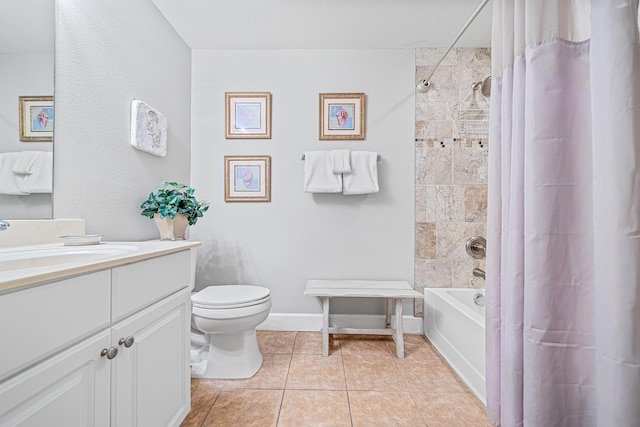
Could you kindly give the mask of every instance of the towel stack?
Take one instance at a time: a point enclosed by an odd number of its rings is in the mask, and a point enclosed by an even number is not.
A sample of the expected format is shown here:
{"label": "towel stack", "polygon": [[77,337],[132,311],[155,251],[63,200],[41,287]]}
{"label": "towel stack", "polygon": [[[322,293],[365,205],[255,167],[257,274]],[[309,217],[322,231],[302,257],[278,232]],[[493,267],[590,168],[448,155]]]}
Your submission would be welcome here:
{"label": "towel stack", "polygon": [[305,191],[311,193],[337,193],[341,192],[346,195],[369,194],[379,192],[377,166],[377,153],[365,151],[332,150],[330,151],[311,151],[305,152],[305,172],[304,183]]}
{"label": "towel stack", "polygon": [[52,152],[34,151],[25,151],[23,152],[13,152],[0,154],[0,194],[17,195],[27,195],[33,193],[51,193],[52,189],[52,177],[53,173],[52,166],[53,159]]}

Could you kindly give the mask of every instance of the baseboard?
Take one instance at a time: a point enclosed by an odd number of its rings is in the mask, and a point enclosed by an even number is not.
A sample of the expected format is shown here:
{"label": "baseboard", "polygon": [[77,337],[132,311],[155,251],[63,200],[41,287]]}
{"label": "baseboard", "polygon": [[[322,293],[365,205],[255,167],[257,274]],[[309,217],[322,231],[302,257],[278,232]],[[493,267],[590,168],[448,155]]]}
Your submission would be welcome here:
{"label": "baseboard", "polygon": [[[292,313],[270,313],[268,317],[262,324],[257,327],[258,330],[291,331],[320,331],[322,328],[322,314]],[[332,314],[330,318],[330,326],[340,327],[361,328],[383,328],[385,315],[362,315]],[[403,325],[404,333],[415,334],[423,334],[423,319],[418,317],[403,315]],[[394,318],[396,316],[392,316],[392,323]]]}

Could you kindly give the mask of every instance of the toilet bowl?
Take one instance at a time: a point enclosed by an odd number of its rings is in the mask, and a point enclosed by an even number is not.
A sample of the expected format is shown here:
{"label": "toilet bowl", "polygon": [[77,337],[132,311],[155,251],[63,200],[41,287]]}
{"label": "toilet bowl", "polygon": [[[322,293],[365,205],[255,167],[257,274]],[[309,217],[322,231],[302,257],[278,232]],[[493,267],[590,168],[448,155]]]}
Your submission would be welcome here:
{"label": "toilet bowl", "polygon": [[271,308],[270,290],[261,286],[239,285],[219,285],[208,287],[192,295],[192,352],[191,371],[192,377],[228,379],[235,378],[250,378],[258,371],[262,364],[262,356],[259,349],[256,336],[256,327],[267,318]]}

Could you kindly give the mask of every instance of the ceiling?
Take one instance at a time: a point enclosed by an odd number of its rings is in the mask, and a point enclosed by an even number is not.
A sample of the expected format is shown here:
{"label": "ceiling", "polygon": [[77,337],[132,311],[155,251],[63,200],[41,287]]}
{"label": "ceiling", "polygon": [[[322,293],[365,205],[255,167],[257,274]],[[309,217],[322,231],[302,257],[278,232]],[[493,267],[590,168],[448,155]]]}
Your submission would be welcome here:
{"label": "ceiling", "polygon": [[[255,49],[368,49],[434,47],[447,47],[481,0],[181,0],[152,0],[168,21],[192,49],[236,50]],[[53,52],[54,0],[2,0],[3,11],[0,15],[0,53],[29,52]],[[491,3],[489,1],[455,46],[461,47],[489,47],[491,32]],[[41,36],[50,33],[51,38]]]}
{"label": "ceiling", "polygon": [[[41,53],[54,51],[54,0],[1,0],[2,6],[2,12],[0,12],[0,53]],[[43,34],[49,35],[45,38]]]}
{"label": "ceiling", "polygon": [[[429,47],[447,47],[479,4],[481,0],[181,0],[152,0],[170,23],[192,49],[234,50],[287,49],[373,49]],[[491,32],[491,1],[480,13],[456,45],[460,47],[489,47]]]}

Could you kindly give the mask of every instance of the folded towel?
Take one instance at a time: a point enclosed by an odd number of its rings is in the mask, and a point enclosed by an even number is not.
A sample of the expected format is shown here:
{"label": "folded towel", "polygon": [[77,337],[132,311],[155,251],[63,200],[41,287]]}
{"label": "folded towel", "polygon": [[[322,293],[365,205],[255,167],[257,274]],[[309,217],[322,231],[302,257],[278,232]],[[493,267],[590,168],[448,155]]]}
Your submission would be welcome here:
{"label": "folded towel", "polygon": [[43,152],[33,163],[31,168],[32,172],[26,175],[14,174],[19,177],[24,177],[23,181],[18,184],[20,190],[27,193],[52,193],[53,161],[53,152]]}
{"label": "folded towel", "polygon": [[34,169],[42,156],[46,156],[48,152],[38,151],[24,151],[20,152],[14,164],[12,169],[13,173],[18,174],[29,174],[33,173]]}
{"label": "folded towel", "polygon": [[342,174],[333,174],[329,151],[307,151],[305,155],[304,180],[304,186],[305,192],[312,193],[338,193],[342,191]]}
{"label": "folded towel", "polygon": [[347,173],[351,173],[350,158],[350,151],[346,149],[344,150],[331,150],[329,153],[331,161],[332,170],[334,174]]}
{"label": "folded towel", "polygon": [[351,173],[343,175],[343,193],[346,195],[351,195],[375,193],[379,192],[377,164],[377,153],[365,151],[353,151],[351,154]]}
{"label": "folded towel", "polygon": [[26,195],[30,192],[25,192],[20,188],[20,184],[24,181],[24,175],[18,175],[13,173],[13,167],[18,158],[21,153],[15,152],[5,153],[0,154],[0,194],[15,195]]}

